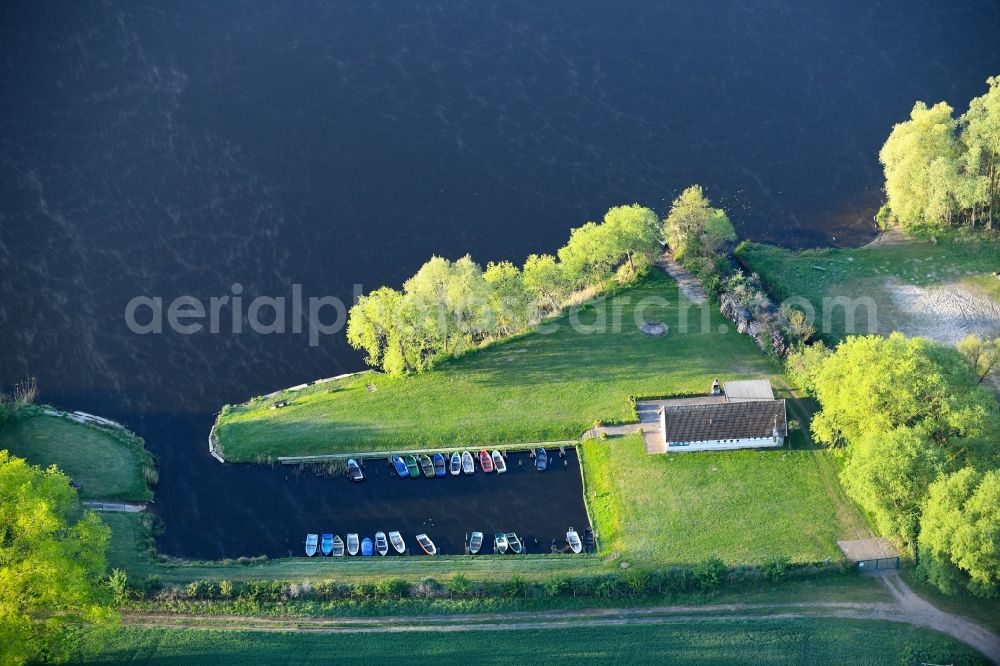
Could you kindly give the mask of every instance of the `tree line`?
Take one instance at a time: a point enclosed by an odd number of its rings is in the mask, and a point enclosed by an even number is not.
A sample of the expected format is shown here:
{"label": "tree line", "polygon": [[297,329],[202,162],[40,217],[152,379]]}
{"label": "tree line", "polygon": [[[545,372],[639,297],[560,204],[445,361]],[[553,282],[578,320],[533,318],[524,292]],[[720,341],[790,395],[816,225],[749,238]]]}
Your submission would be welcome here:
{"label": "tree line", "polygon": [[634,204],[611,208],[600,222],[590,222],[571,230],[569,241],[554,254],[531,254],[520,268],[509,261],[489,262],[484,269],[467,255],[454,261],[434,256],[398,289],[384,286],[360,297],[349,313],[346,338],[351,346],[367,353],[366,362],[394,376],[422,372],[444,357],[457,355],[490,341],[503,339],[527,330],[547,316],[557,313],[567,304],[597,293],[612,284],[629,284],[645,274],[662,252],[664,240],[676,249],[678,255],[689,261],[709,260],[725,242],[735,240],[735,232],[724,212],[712,207],[699,186],[689,187],[674,201],[665,221],[649,208]]}
{"label": "tree line", "polygon": [[883,227],[897,223],[910,230],[938,230],[960,225],[994,229],[1000,212],[1000,76],[987,79],[988,92],[972,100],[967,111],[956,119],[952,107],[943,101],[929,107],[923,102],[917,102],[911,111],[910,120],[895,125],[878,156],[884,168],[886,202],[876,219]]}
{"label": "tree line", "polygon": [[816,441],[832,446],[845,460],[840,477],[847,493],[864,509],[877,530],[918,560],[917,572],[945,592],[967,589],[978,596],[991,597],[1000,593],[1000,459],[995,442],[1000,441],[1000,406],[985,380],[1000,366],[1000,340],[965,339],[955,348],[894,332],[890,337],[848,337],[833,351],[817,343],[789,356],[788,375],[815,396],[821,407],[810,425]]}

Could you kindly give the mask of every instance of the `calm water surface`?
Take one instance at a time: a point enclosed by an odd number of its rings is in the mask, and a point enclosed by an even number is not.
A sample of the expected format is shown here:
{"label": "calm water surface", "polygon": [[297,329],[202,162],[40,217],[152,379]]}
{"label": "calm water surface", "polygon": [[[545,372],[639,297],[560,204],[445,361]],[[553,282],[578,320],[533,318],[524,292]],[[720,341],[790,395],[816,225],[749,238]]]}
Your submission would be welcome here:
{"label": "calm water surface", "polygon": [[876,153],[892,124],[905,117],[916,98],[963,105],[985,89],[984,78],[1000,72],[1000,8],[993,2],[636,2],[612,4],[595,2],[291,3],[218,1],[203,3],[6,1],[0,17],[0,382],[37,376],[46,401],[119,419],[143,435],[161,463],[156,509],[166,526],[159,548],[172,554],[205,557],[285,553],[307,528],[374,530],[379,512],[415,527],[430,519],[457,536],[482,508],[484,532],[501,526],[500,510],[519,517],[510,528],[546,538],[583,519],[576,471],[539,479],[513,474],[485,500],[455,492],[449,479],[404,502],[414,510],[403,517],[396,489],[377,481],[358,490],[330,478],[296,478],[284,470],[218,465],[206,453],[205,439],[218,406],[278,388],[363,367],[339,335],[310,348],[305,335],[134,335],[124,326],[124,305],[135,295],[212,297],[240,282],[247,296],[284,296],[298,282],[306,295],[351,297],[353,285],[398,284],[432,254],[521,261],[528,253],[554,250],[574,227],[619,203],[638,201],[661,210],[682,187],[697,181],[728,210],[742,235],[792,245],[859,242],[869,238],[880,182]]}

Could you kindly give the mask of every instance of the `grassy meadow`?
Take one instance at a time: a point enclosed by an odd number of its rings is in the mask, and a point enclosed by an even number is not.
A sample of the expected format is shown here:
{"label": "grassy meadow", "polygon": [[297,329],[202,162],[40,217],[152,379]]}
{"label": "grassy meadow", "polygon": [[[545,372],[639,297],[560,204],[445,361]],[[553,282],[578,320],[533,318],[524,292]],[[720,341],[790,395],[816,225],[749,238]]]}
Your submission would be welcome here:
{"label": "grassy meadow", "polygon": [[[680,296],[673,281],[655,271],[640,284],[604,301],[600,299],[545,322],[541,329],[444,362],[431,372],[402,379],[370,373],[224,409],[214,431],[227,461],[256,461],[262,456],[298,455],[426,448],[433,445],[510,443],[576,439],[597,420],[620,421],[633,419],[628,396],[705,393],[714,377],[722,379],[773,373],[776,368],[747,337],[718,331],[725,322],[714,308],[698,309]],[[635,323],[636,315],[670,324],[671,332],[660,339],[643,335]],[[275,410],[269,407],[277,399],[289,399],[290,406]],[[574,322],[599,329],[590,333],[574,330]],[[682,315],[689,320],[687,333],[679,331]],[[371,383],[378,389],[371,394],[364,385]]]}
{"label": "grassy meadow", "polygon": [[25,458],[29,463],[45,467],[55,465],[82,486],[81,495],[82,499],[104,499],[144,501],[154,497],[146,481],[146,469],[153,470],[153,457],[144,448],[141,440],[126,431],[80,424],[65,418],[44,415],[39,408],[28,408],[18,415],[0,431],[0,449],[8,449],[12,455]]}
{"label": "grassy meadow", "polygon": [[[705,664],[784,664],[848,663],[857,665],[918,662],[927,660],[953,664],[986,663],[974,651],[934,632],[894,623],[825,618],[760,619],[686,621],[680,618],[664,624],[466,631],[458,633],[421,632],[377,633],[280,633],[191,629],[157,629],[133,627],[89,630],[74,637],[73,663],[118,663],[143,662],[225,665],[325,662],[350,659],[361,664],[395,663],[401,659],[408,664],[516,663],[523,660],[549,664],[578,664],[587,659],[598,663],[635,664],[666,663]],[[905,661],[906,654],[919,658]]]}

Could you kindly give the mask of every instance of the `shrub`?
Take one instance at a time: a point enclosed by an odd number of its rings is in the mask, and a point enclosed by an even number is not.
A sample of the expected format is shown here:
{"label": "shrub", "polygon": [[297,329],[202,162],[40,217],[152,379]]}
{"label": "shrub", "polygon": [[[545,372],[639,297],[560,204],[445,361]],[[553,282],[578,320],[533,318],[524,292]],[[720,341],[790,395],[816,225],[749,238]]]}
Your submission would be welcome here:
{"label": "shrub", "polygon": [[231,597],[233,592],[233,585],[231,581],[226,580],[222,580],[219,584],[219,596],[224,599],[227,599]]}
{"label": "shrub", "polygon": [[446,587],[450,595],[454,596],[463,597],[467,596],[470,594],[472,587],[471,583],[465,575],[459,573],[449,579],[446,584]]}
{"label": "shrub", "polygon": [[695,588],[696,584],[694,573],[690,567],[676,566],[665,571],[662,575],[662,588],[666,591],[677,593],[689,592]]}
{"label": "shrub", "polygon": [[763,564],[761,568],[762,573],[765,578],[770,581],[776,581],[785,577],[790,564],[789,558],[781,555],[776,555],[768,558]]}
{"label": "shrub", "polygon": [[631,596],[642,596],[651,591],[650,586],[651,579],[648,572],[639,570],[631,569],[624,576],[624,584]]}
{"label": "shrub", "polygon": [[116,568],[112,572],[108,580],[108,586],[112,593],[115,603],[119,605],[123,604],[128,600],[129,594],[128,581],[126,572],[120,568]]}
{"label": "shrub", "polygon": [[693,571],[694,578],[699,588],[708,591],[717,589],[720,585],[726,572],[726,567],[723,561],[716,556],[711,556],[696,565]]}
{"label": "shrub", "polygon": [[567,576],[555,576],[546,580],[543,584],[543,588],[548,596],[555,597],[566,595],[572,590],[572,582]]}

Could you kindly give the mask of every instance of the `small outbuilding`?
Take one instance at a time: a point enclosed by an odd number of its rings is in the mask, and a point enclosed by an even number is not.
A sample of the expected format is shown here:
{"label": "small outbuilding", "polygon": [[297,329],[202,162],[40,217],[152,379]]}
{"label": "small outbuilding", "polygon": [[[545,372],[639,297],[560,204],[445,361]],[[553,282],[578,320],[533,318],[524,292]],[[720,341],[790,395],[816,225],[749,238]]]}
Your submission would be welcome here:
{"label": "small outbuilding", "polygon": [[769,380],[765,379],[759,379],[755,380],[745,380],[729,381],[724,384],[724,391],[727,401],[731,403],[739,402],[758,401],[774,401],[774,395],[772,387]]}
{"label": "small outbuilding", "polygon": [[663,405],[659,411],[660,431],[664,439],[666,451],[695,451],[782,447],[787,436],[787,421],[785,400],[750,400],[709,404]]}

